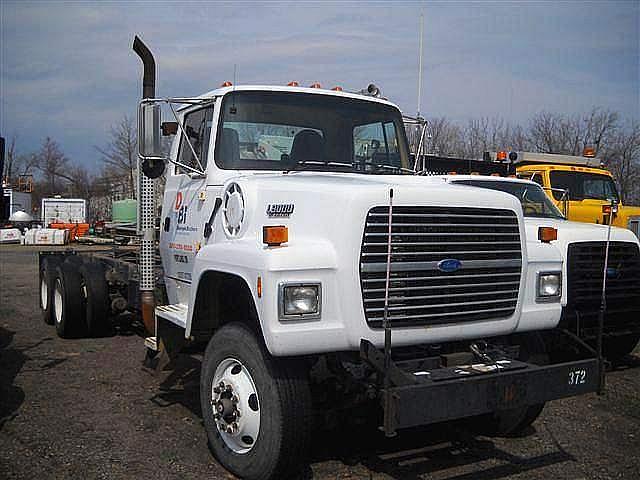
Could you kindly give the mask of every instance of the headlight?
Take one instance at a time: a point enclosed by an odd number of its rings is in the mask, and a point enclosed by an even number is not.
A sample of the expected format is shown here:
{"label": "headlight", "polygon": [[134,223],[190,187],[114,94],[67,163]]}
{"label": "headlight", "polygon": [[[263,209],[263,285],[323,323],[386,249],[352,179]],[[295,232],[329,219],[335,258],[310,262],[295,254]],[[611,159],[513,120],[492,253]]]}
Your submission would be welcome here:
{"label": "headlight", "polygon": [[538,302],[553,301],[559,300],[561,293],[561,272],[539,272],[537,282],[537,292],[536,299]]}
{"label": "headlight", "polygon": [[315,319],[320,318],[321,304],[321,285],[318,283],[290,283],[279,285],[279,314],[280,320],[311,319]]}

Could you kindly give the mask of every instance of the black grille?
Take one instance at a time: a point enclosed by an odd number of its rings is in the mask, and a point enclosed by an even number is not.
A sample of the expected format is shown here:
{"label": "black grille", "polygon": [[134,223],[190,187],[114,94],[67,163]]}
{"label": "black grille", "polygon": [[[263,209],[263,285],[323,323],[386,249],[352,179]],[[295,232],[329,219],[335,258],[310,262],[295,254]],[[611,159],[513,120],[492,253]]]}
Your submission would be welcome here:
{"label": "black grille", "polygon": [[[605,253],[605,242],[571,243],[568,248],[568,295],[567,299],[568,307],[572,307],[589,314],[600,307]],[[610,246],[606,289],[607,309],[640,307],[640,254],[637,244],[625,242],[611,242]]]}
{"label": "black grille", "polygon": [[[415,326],[477,321],[489,318],[503,318],[512,315],[517,303],[522,260],[518,220],[514,211],[483,208],[398,206],[393,208],[392,233],[392,253],[389,298],[389,319],[392,326]],[[367,322],[373,328],[380,328],[383,321],[388,230],[388,206],[379,206],[370,210],[367,216],[361,252],[360,269],[364,309]],[[437,265],[446,258],[460,261],[460,269],[447,273],[440,270]]]}

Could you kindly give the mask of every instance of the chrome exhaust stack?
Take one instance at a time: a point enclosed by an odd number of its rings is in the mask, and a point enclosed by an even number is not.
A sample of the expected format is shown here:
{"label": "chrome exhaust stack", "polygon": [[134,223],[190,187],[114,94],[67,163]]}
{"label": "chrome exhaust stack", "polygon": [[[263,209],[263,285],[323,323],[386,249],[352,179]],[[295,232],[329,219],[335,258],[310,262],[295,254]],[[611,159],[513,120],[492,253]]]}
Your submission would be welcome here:
{"label": "chrome exhaust stack", "polygon": [[[147,331],[151,336],[155,335],[155,298],[154,294],[155,282],[155,190],[154,181],[142,173],[141,159],[138,157],[137,174],[138,178],[139,226],[139,233],[141,237],[141,243],[139,259],[139,270],[142,318]],[[155,98],[156,67],[154,58],[152,53],[139,37],[135,36],[132,48],[142,61],[143,65],[143,98]]]}

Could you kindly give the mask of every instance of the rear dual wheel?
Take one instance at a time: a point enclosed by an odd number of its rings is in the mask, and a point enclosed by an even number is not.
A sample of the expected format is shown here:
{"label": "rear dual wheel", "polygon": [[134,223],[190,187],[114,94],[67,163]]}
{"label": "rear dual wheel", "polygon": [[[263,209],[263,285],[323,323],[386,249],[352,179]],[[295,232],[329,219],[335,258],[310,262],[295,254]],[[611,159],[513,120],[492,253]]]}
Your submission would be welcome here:
{"label": "rear dual wheel", "polygon": [[58,258],[54,256],[43,256],[40,264],[39,275],[39,290],[40,306],[43,320],[46,324],[53,325],[54,323],[53,310],[53,292],[56,276],[56,267],[60,262]]}
{"label": "rear dual wheel", "polygon": [[40,304],[44,321],[49,324],[54,324],[58,335],[63,338],[77,337],[81,335],[98,336],[109,334],[112,328],[109,316],[109,302],[108,287],[104,274],[104,268],[97,262],[85,262],[79,257],[74,255],[65,258],[52,256],[43,258],[40,269]]}
{"label": "rear dual wheel", "polygon": [[65,261],[56,267],[56,276],[53,289],[53,314],[54,322],[58,336],[62,338],[69,338],[83,334],[84,318],[84,310],[83,299],[81,293],[81,278],[74,262]]}

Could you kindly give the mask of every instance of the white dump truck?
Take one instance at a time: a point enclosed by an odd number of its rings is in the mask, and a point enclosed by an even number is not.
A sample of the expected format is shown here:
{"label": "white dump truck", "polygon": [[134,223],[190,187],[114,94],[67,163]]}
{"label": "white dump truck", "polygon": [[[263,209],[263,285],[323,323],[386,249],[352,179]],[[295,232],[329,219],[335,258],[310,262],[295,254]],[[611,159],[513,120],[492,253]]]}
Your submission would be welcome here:
{"label": "white dump truck", "polygon": [[[565,335],[557,328],[562,312],[562,254],[554,244],[527,238],[521,203],[512,194],[442,182],[425,187],[425,179],[413,175],[401,113],[395,105],[375,95],[376,87],[360,93],[293,86],[225,86],[197,97],[155,98],[155,59],[137,37],[133,47],[144,63],[143,98],[139,106],[140,182],[140,248],[118,247],[106,254],[42,253],[40,258],[41,302],[44,318],[62,337],[108,332],[111,314],[125,310],[140,311],[149,336],[145,339],[149,364],[165,365],[186,346],[204,346],[200,393],[203,421],[214,455],[228,470],[245,479],[287,479],[304,465],[315,425],[367,415],[390,436],[405,428],[465,417],[477,417],[488,432],[516,433],[534,421],[546,401],[596,391],[603,385],[604,362],[576,340],[571,358],[555,364],[545,350],[543,336]],[[153,179],[165,171],[166,183],[157,239]],[[175,136],[168,159],[159,154],[160,132]],[[176,121],[160,124],[161,106],[166,106]]]}
{"label": "white dump truck", "polygon": [[551,241],[558,247],[563,257],[563,288],[562,299],[563,313],[560,325],[594,346],[597,336],[599,313],[601,307],[605,253],[609,241],[606,277],[606,311],[604,321],[604,351],[606,358],[617,360],[632,352],[640,340],[640,242],[633,232],[627,229],[602,225],[567,220],[547,195],[539,184],[533,181],[495,176],[461,175],[451,175],[440,177],[426,177],[437,183],[443,181],[458,185],[462,184],[510,193],[520,200],[525,218],[526,235],[528,239],[539,240],[541,228],[551,228],[557,237]]}

